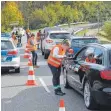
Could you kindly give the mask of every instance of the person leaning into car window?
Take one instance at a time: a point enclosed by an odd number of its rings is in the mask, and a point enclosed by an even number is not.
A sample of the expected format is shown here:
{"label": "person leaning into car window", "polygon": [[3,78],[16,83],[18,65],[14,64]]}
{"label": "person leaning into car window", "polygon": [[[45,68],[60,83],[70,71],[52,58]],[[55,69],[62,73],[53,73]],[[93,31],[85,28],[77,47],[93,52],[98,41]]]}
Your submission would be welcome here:
{"label": "person leaning into car window", "polygon": [[85,62],[96,63],[96,59],[94,57],[94,53],[90,51],[87,52],[87,58],[86,56]]}

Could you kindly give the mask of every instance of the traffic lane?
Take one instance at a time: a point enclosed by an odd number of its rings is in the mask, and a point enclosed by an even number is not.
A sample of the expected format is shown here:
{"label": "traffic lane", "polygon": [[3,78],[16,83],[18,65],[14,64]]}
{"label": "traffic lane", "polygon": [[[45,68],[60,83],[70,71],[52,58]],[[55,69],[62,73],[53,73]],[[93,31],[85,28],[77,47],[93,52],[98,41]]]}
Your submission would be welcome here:
{"label": "traffic lane", "polygon": [[[59,103],[60,99],[64,99],[66,111],[88,111],[84,105],[83,97],[77,92],[75,90],[71,89],[65,89],[64,90],[63,85],[61,85],[64,92],[66,92],[66,95],[62,97],[54,95],[53,87],[51,81],[52,77],[41,77],[44,81],[50,91],[50,93],[47,93],[47,92],[42,85],[39,80],[39,78],[36,79],[37,85],[38,86],[30,87],[29,87],[25,85],[18,85],[17,86],[18,82],[22,83],[23,81],[20,80],[23,79],[19,77],[20,81],[19,81],[18,81],[13,78],[12,79],[8,77],[8,80],[15,80],[15,83],[11,86],[6,86],[2,87],[2,111],[26,111],[24,110],[31,111],[57,111],[59,108]],[[61,78],[61,83],[62,81],[62,76]],[[10,81],[9,84],[12,84]],[[50,84],[49,82],[50,80]],[[104,111],[106,111],[105,109]]]}
{"label": "traffic lane", "polygon": [[[75,111],[72,109],[75,109],[77,111],[81,111],[83,109],[84,109],[83,111],[87,111],[84,105],[83,98],[79,94],[72,90],[71,89],[67,90],[62,87],[62,91],[63,89],[65,93],[66,91],[66,95],[62,97],[54,95],[54,92],[52,84],[52,76],[48,76],[42,77],[40,76],[36,78],[37,86],[33,87],[28,87],[25,85],[23,85],[25,81],[25,77],[23,81],[23,76],[17,76],[19,77],[12,75],[14,76],[9,75],[5,81],[3,77],[2,79],[2,83],[6,81],[7,81],[8,84],[2,84],[2,108],[5,108],[1,111],[12,111],[13,108],[13,111],[17,110],[18,111],[23,111],[27,110],[28,111],[32,110],[39,111],[57,111],[59,108],[59,101],[60,99],[64,99],[65,103],[66,110],[69,111]],[[45,83],[50,91],[50,93],[47,93],[47,92],[44,88],[39,80],[39,78],[42,78]],[[61,83],[63,83],[62,79],[62,75],[61,78]],[[73,103],[73,105],[70,104]],[[6,79],[6,77],[4,78]]]}
{"label": "traffic lane", "polygon": [[[84,106],[82,97],[78,94],[76,93],[72,90],[67,90],[66,93],[68,94],[62,97],[54,95],[54,93],[46,93],[42,87],[32,87],[30,88],[25,89],[18,93],[17,94],[17,95],[11,98],[3,98],[2,101],[2,111],[58,111],[59,109],[59,103],[60,99],[64,99],[66,111],[88,111]],[[48,86],[51,87],[53,86]]]}
{"label": "traffic lane", "polygon": [[[27,111],[31,110],[40,111],[54,111],[59,109],[59,101],[61,98],[64,99],[65,103],[66,110],[69,111],[75,111],[72,109],[75,109],[77,111],[81,111],[81,110],[85,111],[89,111],[85,108],[82,96],[73,90],[67,90],[62,87],[62,91],[63,89],[66,93],[66,95],[62,97],[58,96],[55,96],[54,93],[52,83],[52,76],[47,76],[47,73],[46,76],[40,76],[36,75],[39,73],[35,73],[36,77],[36,80],[37,86],[32,87],[28,87],[24,84],[26,83],[28,74],[25,72],[24,72],[26,69],[23,71],[22,70],[20,74],[11,74],[7,76],[2,76],[2,108],[5,108],[1,111],[12,111],[13,108],[13,111],[14,111],[17,109],[18,109],[17,111],[23,111],[27,110]],[[39,78],[42,78],[44,82],[50,91],[50,93],[47,92],[41,83]],[[61,84],[63,84],[63,80],[61,75]],[[48,66],[47,69],[48,70],[49,70]],[[70,104],[74,103],[73,104],[73,105]]]}

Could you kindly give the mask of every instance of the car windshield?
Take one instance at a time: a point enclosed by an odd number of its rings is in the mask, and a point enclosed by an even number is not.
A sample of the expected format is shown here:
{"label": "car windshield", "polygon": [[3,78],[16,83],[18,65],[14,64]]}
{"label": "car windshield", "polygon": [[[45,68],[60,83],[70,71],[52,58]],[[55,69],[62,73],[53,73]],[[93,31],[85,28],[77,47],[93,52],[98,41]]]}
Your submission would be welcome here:
{"label": "car windshield", "polygon": [[109,58],[110,64],[111,66],[111,51],[110,49]]}
{"label": "car windshield", "polygon": [[85,45],[89,43],[98,43],[98,40],[95,38],[82,38],[80,39],[73,39],[71,43],[73,47],[74,46],[81,45]]}
{"label": "car windshield", "polygon": [[51,39],[70,39],[70,33],[51,33],[50,36]]}
{"label": "car windshield", "polygon": [[1,50],[5,50],[14,49],[14,48],[11,42],[9,41],[2,40],[1,43]]}

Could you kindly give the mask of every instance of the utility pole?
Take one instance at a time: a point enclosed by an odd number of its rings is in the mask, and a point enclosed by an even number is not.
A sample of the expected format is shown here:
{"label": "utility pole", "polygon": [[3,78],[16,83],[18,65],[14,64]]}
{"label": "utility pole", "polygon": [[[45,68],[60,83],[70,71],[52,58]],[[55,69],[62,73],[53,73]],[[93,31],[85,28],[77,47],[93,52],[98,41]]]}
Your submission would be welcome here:
{"label": "utility pole", "polygon": [[28,30],[29,28],[29,18],[28,16],[27,25]]}
{"label": "utility pole", "polygon": [[97,6],[97,15],[98,27],[98,32],[99,34],[99,30],[100,26],[99,28],[100,24],[100,17],[99,6]]}

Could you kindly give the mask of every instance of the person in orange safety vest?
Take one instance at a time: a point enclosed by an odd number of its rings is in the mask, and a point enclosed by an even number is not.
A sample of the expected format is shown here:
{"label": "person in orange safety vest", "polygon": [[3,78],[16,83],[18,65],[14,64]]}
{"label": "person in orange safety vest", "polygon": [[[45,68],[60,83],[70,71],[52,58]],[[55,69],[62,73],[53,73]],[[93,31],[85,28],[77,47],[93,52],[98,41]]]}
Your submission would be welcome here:
{"label": "person in orange safety vest", "polygon": [[65,54],[66,52],[69,48],[69,42],[66,40],[65,39],[62,43],[62,44],[57,45],[53,47],[48,58],[48,65],[51,71],[53,76],[53,81],[52,79],[55,92],[55,95],[59,95],[62,96],[66,94],[61,91],[60,82],[60,78],[61,70],[62,60],[67,56]]}
{"label": "person in orange safety vest", "polygon": [[28,50],[31,51],[32,55],[32,61],[33,65],[35,68],[39,68],[39,66],[37,66],[37,58],[38,60],[37,51],[37,46],[38,44],[35,39],[35,35],[33,34],[31,34],[31,36],[28,40],[28,46],[29,46]]}

